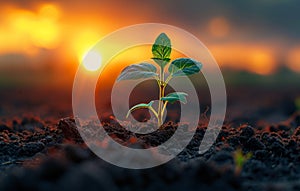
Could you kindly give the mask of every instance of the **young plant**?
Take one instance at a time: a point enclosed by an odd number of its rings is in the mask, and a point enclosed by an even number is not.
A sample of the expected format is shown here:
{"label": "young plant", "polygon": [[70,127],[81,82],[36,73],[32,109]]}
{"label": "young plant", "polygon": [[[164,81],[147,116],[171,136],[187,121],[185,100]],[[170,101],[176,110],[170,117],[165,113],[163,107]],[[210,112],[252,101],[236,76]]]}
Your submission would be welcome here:
{"label": "young plant", "polygon": [[252,157],[252,153],[250,153],[244,154],[241,149],[239,149],[235,151],[233,156],[235,164],[235,172],[236,174],[240,174],[241,171],[245,163]]}
{"label": "young plant", "polygon": [[[158,72],[156,67],[149,63],[144,63],[136,64],[128,66],[122,70],[121,74],[118,76],[117,81],[128,80],[133,80],[147,78],[152,78],[156,79],[159,89],[159,94],[158,107],[156,111],[152,106],[155,101],[151,101],[148,103],[144,103],[138,104],[129,109],[126,117],[128,117],[130,113],[137,109],[146,108],[150,110],[154,115],[157,119],[158,124],[159,128],[163,122],[163,116],[166,109],[167,104],[169,103],[173,104],[174,102],[179,101],[183,103],[188,103],[186,98],[187,94],[183,92],[175,92],[165,95],[165,89],[169,81],[175,77],[186,76],[194,74],[200,72],[202,65],[201,63],[196,61],[189,58],[179,58],[172,61],[170,57],[172,49],[171,46],[171,42],[169,38],[165,33],[161,33],[156,39],[152,47],[153,60],[158,66]],[[169,63],[168,72],[168,77],[165,72],[165,68]]]}

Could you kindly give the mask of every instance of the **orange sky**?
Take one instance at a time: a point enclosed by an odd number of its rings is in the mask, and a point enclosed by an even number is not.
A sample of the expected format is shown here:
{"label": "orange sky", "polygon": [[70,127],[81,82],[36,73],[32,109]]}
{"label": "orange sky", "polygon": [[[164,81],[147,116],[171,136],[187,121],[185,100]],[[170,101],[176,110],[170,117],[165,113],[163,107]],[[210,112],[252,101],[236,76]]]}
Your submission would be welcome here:
{"label": "orange sky", "polygon": [[1,14],[0,23],[0,65],[1,69],[13,67],[30,68],[34,69],[51,67],[55,70],[60,69],[68,69],[75,70],[86,51],[96,42],[102,37],[112,31],[128,25],[146,22],[160,22],[177,26],[187,30],[191,32],[205,43],[221,66],[241,70],[245,70],[264,75],[273,73],[280,65],[284,65],[295,71],[300,72],[300,42],[295,41],[292,44],[283,37],[277,36],[273,38],[269,37],[264,40],[252,31],[241,27],[224,14],[217,14],[209,16],[201,21],[198,26],[192,25],[188,25],[171,15],[162,13],[165,7],[143,4],[134,4],[128,5],[123,1],[117,1],[119,3],[103,2],[92,4],[82,3],[82,1],[66,2],[54,1],[54,3],[41,1],[28,1],[28,5],[21,4],[20,1],[11,1],[16,3],[0,3],[0,10]]}

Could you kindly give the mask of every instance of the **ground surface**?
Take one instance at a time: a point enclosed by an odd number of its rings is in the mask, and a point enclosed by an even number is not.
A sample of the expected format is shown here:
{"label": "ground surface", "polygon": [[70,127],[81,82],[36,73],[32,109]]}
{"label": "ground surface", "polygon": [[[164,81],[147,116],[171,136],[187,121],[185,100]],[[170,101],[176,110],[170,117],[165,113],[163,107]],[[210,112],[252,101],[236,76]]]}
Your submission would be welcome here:
{"label": "ground surface", "polygon": [[[295,88],[237,87],[228,89],[228,106],[226,120],[216,142],[209,151],[203,154],[198,154],[198,148],[206,129],[205,120],[200,121],[196,134],[186,149],[170,162],[161,166],[145,170],[131,170],[119,168],[109,164],[95,156],[84,144],[76,131],[72,114],[70,89],[65,90],[45,89],[7,89],[1,90],[0,122],[0,190],[102,190],[208,190],[300,190],[300,115],[296,110],[294,101],[300,94]],[[110,118],[107,122],[106,129],[110,136],[130,146],[140,143],[144,146],[156,145],[162,142],[176,130],[176,126],[171,123],[165,125],[165,129],[147,136],[138,136],[133,138],[132,134],[126,133],[114,123],[114,119]],[[251,153],[251,158],[240,167],[236,164],[235,153],[240,149],[245,153]]]}

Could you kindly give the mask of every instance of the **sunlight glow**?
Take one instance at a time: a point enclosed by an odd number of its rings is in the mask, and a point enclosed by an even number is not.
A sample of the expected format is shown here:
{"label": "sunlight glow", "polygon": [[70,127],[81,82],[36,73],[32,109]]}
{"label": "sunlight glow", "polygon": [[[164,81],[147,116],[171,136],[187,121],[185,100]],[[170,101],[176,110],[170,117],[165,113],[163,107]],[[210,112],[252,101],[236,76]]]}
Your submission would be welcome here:
{"label": "sunlight glow", "polygon": [[275,65],[276,61],[274,59],[272,54],[266,51],[261,50],[259,51],[255,51],[251,52],[250,57],[249,67],[248,70],[258,74],[265,75],[271,74],[273,73],[275,69]]}
{"label": "sunlight glow", "polygon": [[[31,32],[30,36],[31,34],[32,41],[34,45],[40,47],[50,49],[56,48],[59,42],[60,30],[57,23],[57,20],[59,17],[60,12],[56,6],[49,4],[48,4],[41,6],[41,7],[39,11],[38,16],[35,21],[36,22],[33,22],[30,30]],[[34,28],[34,30],[31,29]]]}
{"label": "sunlight glow", "polygon": [[52,49],[56,48],[59,44],[61,39],[60,37],[61,33],[61,26],[59,25],[60,11],[58,7],[54,5],[50,4],[43,4],[39,6],[37,11],[31,11],[12,7],[2,8],[0,11],[4,11],[3,15],[5,16],[0,24],[1,28],[0,37],[1,44],[0,45],[0,53],[24,53],[28,55],[32,55],[37,53],[38,48]]}
{"label": "sunlight glow", "polygon": [[98,52],[94,51],[89,51],[85,56],[83,60],[83,64],[86,70],[90,71],[94,71],[98,70],[101,66],[102,57],[101,56]]}
{"label": "sunlight glow", "polygon": [[[110,11],[103,13],[96,13],[89,10],[85,10],[87,14],[78,13],[68,9],[68,3],[53,2],[49,3],[42,2],[31,5],[26,8],[18,6],[13,3],[5,3],[0,9],[2,16],[0,20],[0,62],[2,58],[2,63],[6,63],[10,55],[19,55],[39,60],[36,62],[45,62],[39,59],[45,59],[46,62],[50,62],[47,55],[57,55],[50,58],[56,61],[53,63],[53,67],[58,68],[63,65],[75,69],[82,61],[88,50],[100,39],[105,35],[119,27],[120,23],[112,22],[115,18],[103,17]],[[273,74],[282,65],[289,67],[292,71],[300,72],[300,48],[299,44],[289,48],[286,44],[281,45],[281,40],[272,40],[264,42],[257,41],[239,40],[240,36],[235,37],[232,35],[241,33],[230,17],[219,15],[209,19],[206,26],[201,26],[201,31],[206,29],[207,35],[207,46],[222,67],[237,70],[241,70],[263,75]],[[152,56],[148,47],[142,50],[138,48],[128,50],[114,59],[116,67],[120,67],[146,59]],[[101,55],[95,56],[99,61],[107,55],[115,45],[109,44],[105,51],[101,51]],[[84,65],[87,70],[94,71],[98,69],[101,61],[97,63]],[[39,67],[32,62],[32,67]],[[176,58],[176,54],[172,54],[172,58]],[[3,55],[8,55],[8,57],[1,57]],[[123,25],[128,23],[124,21]]]}
{"label": "sunlight glow", "polygon": [[74,33],[74,37],[72,37],[73,41],[71,47],[72,45],[73,50],[77,53],[77,55],[79,62],[82,60],[87,53],[87,52],[94,44],[100,37],[98,32],[96,31],[98,30],[88,29],[82,29],[78,31],[77,31]]}
{"label": "sunlight glow", "polygon": [[293,49],[288,53],[287,58],[287,63],[289,68],[297,72],[300,72],[300,46],[298,47],[297,47]]}
{"label": "sunlight glow", "polygon": [[270,48],[262,45],[256,44],[224,44],[220,45],[210,46],[210,49],[213,54],[216,55],[217,60],[222,66],[235,69],[242,70],[250,71],[250,72],[262,75],[266,75],[274,73],[277,67],[278,67],[278,63],[275,56],[276,54],[276,47]]}

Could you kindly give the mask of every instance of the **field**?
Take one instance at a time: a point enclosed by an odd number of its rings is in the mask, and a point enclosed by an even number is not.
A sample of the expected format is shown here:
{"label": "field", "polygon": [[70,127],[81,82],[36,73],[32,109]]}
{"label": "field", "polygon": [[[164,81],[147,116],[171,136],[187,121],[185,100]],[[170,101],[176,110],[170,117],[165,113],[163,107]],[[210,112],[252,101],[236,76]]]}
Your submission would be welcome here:
{"label": "field", "polygon": [[[180,190],[296,190],[300,188],[299,178],[300,174],[299,154],[300,138],[300,114],[295,104],[296,98],[300,96],[300,92],[297,88],[297,74],[293,78],[288,74],[293,81],[287,85],[280,83],[275,84],[273,80],[281,77],[266,77],[259,83],[261,79],[254,75],[248,74],[251,81],[235,83],[241,76],[229,74],[230,79],[225,76],[227,84],[228,104],[226,118],[222,129],[214,145],[204,154],[198,154],[199,146],[204,135],[209,115],[209,110],[203,113],[210,103],[204,100],[202,104],[202,113],[196,133],[187,147],[174,159],[168,163],[151,169],[141,170],[129,170],[114,166],[100,159],[89,150],[79,135],[72,116],[71,95],[71,85],[67,88],[57,87],[25,87],[21,88],[7,87],[2,88],[0,98],[2,102],[0,110],[1,121],[0,128],[0,190],[89,190],[130,190],[134,189],[157,190],[167,189]],[[176,123],[166,122],[164,128],[148,135],[140,136],[123,130],[110,115],[102,117],[107,133],[119,143],[134,148],[146,148],[159,145],[171,136],[177,128]]]}

